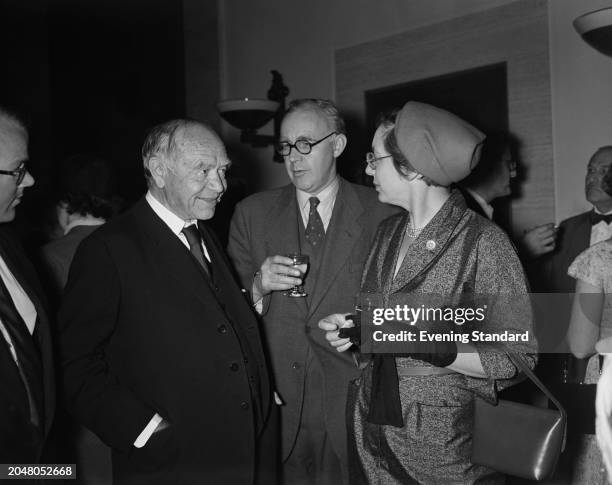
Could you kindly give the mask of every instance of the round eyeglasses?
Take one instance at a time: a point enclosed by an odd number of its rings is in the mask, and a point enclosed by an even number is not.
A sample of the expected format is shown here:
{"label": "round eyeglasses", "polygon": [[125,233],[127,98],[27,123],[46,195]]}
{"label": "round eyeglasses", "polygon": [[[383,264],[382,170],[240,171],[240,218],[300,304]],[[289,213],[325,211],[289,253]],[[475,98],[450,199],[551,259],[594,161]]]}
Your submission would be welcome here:
{"label": "round eyeglasses", "polygon": [[25,162],[22,162],[18,168],[14,170],[9,171],[5,170],[0,170],[0,174],[5,175],[10,175],[16,178],[16,183],[17,185],[21,184],[27,172],[27,170]]}
{"label": "round eyeglasses", "polygon": [[380,160],[391,157],[393,156],[391,155],[382,156],[377,158],[373,152],[368,152],[365,159],[368,166],[371,170],[375,171]]}
{"label": "round eyeglasses", "polygon": [[312,142],[302,139],[297,140],[294,144],[287,142],[279,142],[275,148],[277,153],[282,156],[288,156],[291,152],[292,148],[295,148],[299,153],[303,155],[307,155],[311,152],[313,147],[332,136],[338,133],[335,131],[322,138],[316,141]]}

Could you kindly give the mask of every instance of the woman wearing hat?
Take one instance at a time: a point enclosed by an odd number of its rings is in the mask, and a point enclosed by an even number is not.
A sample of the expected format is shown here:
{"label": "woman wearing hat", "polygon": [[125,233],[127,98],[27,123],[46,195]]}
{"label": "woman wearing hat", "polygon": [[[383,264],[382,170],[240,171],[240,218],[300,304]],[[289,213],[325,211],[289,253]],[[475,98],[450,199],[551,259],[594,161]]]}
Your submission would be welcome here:
{"label": "woman wearing hat", "polygon": [[[487,297],[489,304],[485,319],[472,325],[453,321],[435,322],[439,332],[460,334],[477,330],[489,335],[508,331],[514,334],[529,332],[528,342],[512,343],[512,351],[526,353],[530,364],[535,365],[536,344],[532,331],[525,276],[515,251],[506,234],[493,223],[468,209],[462,195],[449,186],[468,175],[477,162],[484,134],[449,112],[425,104],[410,101],[396,114],[382,120],[375,134],[366,172],[372,176],[381,201],[406,209],[381,223],[366,263],[362,279],[362,293],[379,293],[386,304],[405,293],[425,307],[442,298],[446,308],[475,307],[478,297]],[[401,353],[379,353],[374,355],[352,387],[348,404],[351,411],[348,426],[352,483],[442,484],[447,483],[503,482],[502,475],[470,461],[474,398],[479,397],[494,402],[498,390],[517,382],[517,370],[504,352],[505,344],[498,342],[471,342],[451,341],[431,343],[403,341]],[[346,351],[352,343],[339,328],[351,325],[341,313],[320,321],[319,326],[327,332],[327,340],[340,351]],[[413,329],[427,329],[428,322],[419,322]]]}

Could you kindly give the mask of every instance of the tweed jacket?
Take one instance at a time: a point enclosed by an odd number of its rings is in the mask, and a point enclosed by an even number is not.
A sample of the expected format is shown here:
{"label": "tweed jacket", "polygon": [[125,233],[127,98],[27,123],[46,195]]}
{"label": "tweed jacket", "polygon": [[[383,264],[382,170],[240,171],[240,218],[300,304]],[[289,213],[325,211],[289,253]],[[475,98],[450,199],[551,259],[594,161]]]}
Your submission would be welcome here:
{"label": "tweed jacket", "polygon": [[[485,477],[495,483],[495,472],[470,463],[473,417],[473,402],[476,396],[494,402],[498,390],[518,382],[517,370],[505,354],[500,342],[476,342],[475,346],[487,378],[476,378],[457,373],[443,376],[416,377],[399,374],[399,387],[404,426],[400,428],[374,425],[367,421],[372,374],[372,366],[365,367],[355,395],[349,397],[352,410],[349,452],[356,458],[351,464],[352,480],[356,483],[472,483]],[[514,333],[530,331],[529,341],[512,345],[512,350],[526,353],[531,365],[535,365],[536,343],[532,328],[525,276],[515,251],[506,234],[495,224],[468,209],[461,194],[455,189],[448,200],[412,244],[395,276],[394,272],[403,236],[410,220],[409,213],[397,214],[384,221],[380,226],[365,266],[361,291],[382,293],[384,298],[392,300],[394,295],[406,292],[423,295],[423,302],[427,304],[427,295],[445,295],[455,304],[465,297],[466,287],[475,295],[488,295],[495,308],[487,308],[487,319],[473,327],[484,332],[507,331]],[[396,359],[396,367],[430,367],[429,363],[405,357]]]}
{"label": "tweed jacket", "polygon": [[[346,431],[345,410],[348,381],[359,373],[349,353],[339,353],[330,347],[318,325],[319,320],[332,313],[353,311],[354,297],[358,292],[363,265],[378,223],[396,210],[380,203],[372,189],[341,180],[331,219],[326,233],[320,269],[309,303],[303,298],[286,298],[281,291],[274,292],[264,301],[263,329],[271,359],[276,390],[284,403],[281,407],[282,445],[282,459],[286,459],[293,448],[300,424],[306,374],[304,370],[309,356],[314,355],[324,372],[323,402],[326,412],[322,419],[331,438],[333,447],[342,462],[346,462]],[[244,287],[251,289],[254,275],[266,257],[295,251],[298,246],[297,221],[298,213],[295,186],[288,186],[256,194],[238,204],[231,224],[228,251]]]}

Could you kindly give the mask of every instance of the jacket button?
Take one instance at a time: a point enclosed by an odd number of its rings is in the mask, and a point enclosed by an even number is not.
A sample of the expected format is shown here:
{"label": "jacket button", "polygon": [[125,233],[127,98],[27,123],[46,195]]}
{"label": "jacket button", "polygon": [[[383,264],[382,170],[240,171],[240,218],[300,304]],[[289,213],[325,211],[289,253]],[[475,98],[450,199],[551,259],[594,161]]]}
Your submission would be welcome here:
{"label": "jacket button", "polygon": [[248,359],[245,357],[243,360],[244,363],[247,364],[248,364]]}
{"label": "jacket button", "polygon": [[298,362],[294,362],[291,364],[291,368],[295,370],[296,370],[300,368],[300,364]]}
{"label": "jacket button", "polygon": [[232,362],[229,367],[230,369],[231,370],[235,372],[238,371],[239,367],[238,363],[234,362]]}
{"label": "jacket button", "polygon": [[245,401],[242,401],[240,405],[241,408],[245,410],[249,409],[249,403]]}
{"label": "jacket button", "polygon": [[226,333],[227,331],[227,327],[225,325],[221,324],[217,326],[217,331],[222,334]]}

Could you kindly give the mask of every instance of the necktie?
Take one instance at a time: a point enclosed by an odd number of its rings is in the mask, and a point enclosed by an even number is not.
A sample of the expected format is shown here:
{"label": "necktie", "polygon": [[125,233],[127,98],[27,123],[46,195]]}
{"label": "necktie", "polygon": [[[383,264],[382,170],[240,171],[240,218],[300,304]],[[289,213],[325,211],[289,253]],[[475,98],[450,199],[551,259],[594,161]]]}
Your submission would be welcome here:
{"label": "necktie", "polygon": [[25,388],[28,399],[30,411],[30,420],[36,426],[40,425],[40,414],[43,410],[44,394],[42,382],[42,364],[32,336],[29,332],[24,322],[16,308],[8,290],[2,278],[0,276],[0,317],[11,338],[17,356],[19,372]]}
{"label": "necktie", "polygon": [[309,217],[305,233],[305,238],[315,248],[321,244],[325,236],[325,232],[322,220],[317,210],[317,206],[321,203],[317,197],[312,197],[309,199],[310,205]]}
{"label": "necktie", "polygon": [[608,224],[612,223],[612,214],[605,214],[607,215],[597,213],[592,211],[591,216],[591,225],[595,225],[602,221],[603,221],[607,224]]}
{"label": "necktie", "polygon": [[187,226],[182,229],[182,232],[187,239],[191,253],[203,269],[207,276],[210,277],[210,268],[208,262],[205,257],[202,246],[202,237],[197,227],[194,223],[193,225]]}

